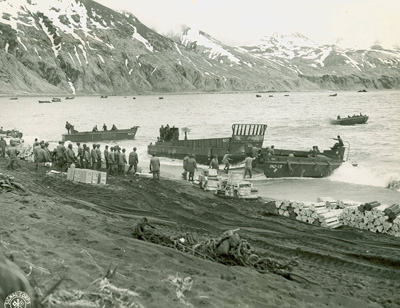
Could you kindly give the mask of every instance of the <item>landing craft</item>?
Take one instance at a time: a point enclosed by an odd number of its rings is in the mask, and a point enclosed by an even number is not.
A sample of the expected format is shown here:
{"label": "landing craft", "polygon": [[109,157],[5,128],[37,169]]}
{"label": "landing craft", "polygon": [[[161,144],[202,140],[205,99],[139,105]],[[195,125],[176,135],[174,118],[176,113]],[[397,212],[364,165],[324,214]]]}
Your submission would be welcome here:
{"label": "landing craft", "polygon": [[319,150],[314,152],[310,151],[277,149],[272,152],[267,148],[262,148],[265,132],[267,128],[267,124],[234,124],[232,127],[232,136],[225,138],[199,139],[191,140],[179,140],[179,128],[168,128],[168,132],[158,138],[159,140],[153,144],[148,145],[148,154],[155,154],[162,157],[168,157],[176,159],[182,159],[188,154],[195,154],[197,163],[208,164],[213,156],[217,155],[220,161],[225,154],[229,153],[232,163],[242,162],[248,154],[257,158],[254,162],[254,167],[263,171],[266,176],[270,178],[289,177],[311,177],[316,178],[329,176],[332,172],[340,166],[344,160],[346,146],[337,146],[319,153]]}

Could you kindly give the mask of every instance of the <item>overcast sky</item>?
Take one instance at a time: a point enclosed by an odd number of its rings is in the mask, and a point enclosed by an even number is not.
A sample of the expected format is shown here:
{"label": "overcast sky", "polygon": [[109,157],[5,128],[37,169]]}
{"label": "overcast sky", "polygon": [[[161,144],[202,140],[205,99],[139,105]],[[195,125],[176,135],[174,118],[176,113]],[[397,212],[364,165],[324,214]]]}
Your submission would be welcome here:
{"label": "overcast sky", "polygon": [[160,33],[164,34],[170,31],[178,31],[181,25],[185,25],[202,30],[226,44],[235,45],[254,43],[264,36],[278,32],[284,34],[298,32],[319,43],[335,43],[344,47],[367,47],[378,41],[385,47],[400,46],[400,0],[229,0],[96,0],[98,2],[113,9],[130,11],[146,25]]}

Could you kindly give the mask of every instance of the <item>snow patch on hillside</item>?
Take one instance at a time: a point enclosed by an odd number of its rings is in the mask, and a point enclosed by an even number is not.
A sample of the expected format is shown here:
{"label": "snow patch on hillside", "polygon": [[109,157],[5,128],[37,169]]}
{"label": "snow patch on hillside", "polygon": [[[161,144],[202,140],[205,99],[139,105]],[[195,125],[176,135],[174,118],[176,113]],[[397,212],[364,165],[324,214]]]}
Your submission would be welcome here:
{"label": "snow patch on hillside", "polygon": [[240,65],[240,60],[231,53],[225,49],[221,46],[220,42],[207,37],[201,34],[199,30],[188,29],[183,33],[181,35],[181,40],[182,44],[186,46],[195,41],[197,45],[208,49],[209,54],[209,58],[214,59],[219,56],[226,56],[230,61]]}
{"label": "snow patch on hillside", "polygon": [[100,61],[104,64],[105,63],[104,59],[101,55],[97,54],[97,55],[100,59]]}
{"label": "snow patch on hillside", "polygon": [[133,31],[132,38],[137,40],[143,43],[148,50],[152,52],[153,52],[153,46],[143,37],[138,33],[136,27],[130,25],[133,29]]}
{"label": "snow patch on hillside", "polygon": [[20,37],[17,37],[18,42],[24,47],[25,51],[27,51],[28,50],[24,43],[22,41]]}

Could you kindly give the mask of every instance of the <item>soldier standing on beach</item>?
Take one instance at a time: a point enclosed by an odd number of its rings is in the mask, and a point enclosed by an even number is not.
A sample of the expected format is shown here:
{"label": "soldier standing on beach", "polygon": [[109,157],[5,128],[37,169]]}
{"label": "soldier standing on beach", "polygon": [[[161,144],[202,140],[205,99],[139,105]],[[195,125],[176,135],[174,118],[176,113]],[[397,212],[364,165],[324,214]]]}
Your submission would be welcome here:
{"label": "soldier standing on beach", "polygon": [[3,137],[1,137],[0,142],[0,156],[4,158],[5,156],[6,151],[5,151],[7,144]]}
{"label": "soldier standing on beach", "polygon": [[189,176],[188,180],[193,182],[194,180],[194,176],[195,170],[199,170],[197,168],[197,163],[195,159],[195,155],[193,154],[192,154],[188,161],[188,168]]}
{"label": "soldier standing on beach", "polygon": [[183,161],[183,165],[184,173],[183,171],[182,175],[185,181],[186,179],[187,181],[188,167],[188,161],[190,157],[189,156],[191,155],[187,154],[184,158]]}
{"label": "soldier standing on beach", "polygon": [[126,152],[125,148],[124,147],[122,150],[122,152],[119,152],[119,158],[118,173],[122,175],[125,173],[125,166],[127,162],[125,151]]}
{"label": "soldier standing on beach", "polygon": [[69,144],[67,149],[66,152],[66,156],[67,168],[70,168],[71,164],[75,162],[76,158],[75,154],[72,149],[72,144]]}
{"label": "soldier standing on beach", "polygon": [[19,162],[18,164],[17,158],[20,152],[13,146],[11,146],[11,147],[7,149],[6,154],[9,156],[10,160],[8,166],[7,164],[7,169],[10,170],[10,169],[13,170],[19,167]]}
{"label": "soldier standing on beach", "polygon": [[253,161],[257,158],[252,158],[250,154],[249,153],[244,162],[245,164],[245,171],[244,178],[246,178],[246,175],[249,174],[249,177],[252,178],[252,165]]}
{"label": "soldier standing on beach", "polygon": [[233,160],[229,157],[231,156],[229,151],[226,151],[226,153],[223,158],[222,163],[226,165],[225,166],[223,170],[227,173],[229,172],[230,165],[230,161]]}
{"label": "soldier standing on beach", "polygon": [[96,170],[97,164],[97,157],[96,148],[96,144],[93,144],[92,148],[90,154],[91,152],[91,160],[92,166],[90,167],[94,170]]}
{"label": "soldier standing on beach", "polygon": [[91,167],[91,157],[90,150],[88,146],[84,145],[84,153],[83,168],[86,169],[90,169]]}
{"label": "soldier standing on beach", "polygon": [[56,151],[57,153],[57,159],[59,168],[63,168],[65,161],[65,155],[66,149],[64,145],[64,141],[60,141],[58,146],[57,147]]}
{"label": "soldier standing on beach", "polygon": [[160,178],[160,161],[158,157],[156,157],[156,154],[153,154],[151,159],[150,160],[150,170],[153,174],[153,179],[156,180],[156,179],[159,180]]}
{"label": "soldier standing on beach", "polygon": [[217,155],[214,155],[213,159],[211,160],[209,168],[210,167],[212,169],[216,169],[217,171],[219,170],[219,166],[218,157]]}
{"label": "soldier standing on beach", "polygon": [[114,175],[115,173],[115,167],[116,163],[115,154],[115,147],[111,147],[109,153],[108,157],[109,167],[109,175]]}
{"label": "soldier standing on beach", "polygon": [[77,160],[77,164],[79,168],[83,168],[83,148],[81,147],[80,142],[75,143],[77,144],[78,148]]}
{"label": "soldier standing on beach", "polygon": [[130,165],[127,172],[128,174],[132,168],[133,166],[134,168],[134,173],[135,175],[137,171],[138,159],[138,154],[136,152],[137,148],[135,147],[134,146],[133,150],[134,151],[129,154],[129,165]]}
{"label": "soldier standing on beach", "polygon": [[44,161],[48,162],[52,162],[52,156],[50,151],[48,147],[49,145],[49,144],[47,141],[45,144],[45,150],[44,148],[45,154],[45,158],[46,160]]}
{"label": "soldier standing on beach", "polygon": [[96,147],[96,151],[95,149],[96,153],[97,157],[96,156],[97,162],[97,170],[100,170],[101,169],[101,165],[102,161],[101,156],[100,144],[97,144]]}
{"label": "soldier standing on beach", "polygon": [[105,146],[104,155],[106,165],[106,169],[108,172],[109,167],[108,156],[109,158],[109,154],[108,147],[110,146],[107,145]]}

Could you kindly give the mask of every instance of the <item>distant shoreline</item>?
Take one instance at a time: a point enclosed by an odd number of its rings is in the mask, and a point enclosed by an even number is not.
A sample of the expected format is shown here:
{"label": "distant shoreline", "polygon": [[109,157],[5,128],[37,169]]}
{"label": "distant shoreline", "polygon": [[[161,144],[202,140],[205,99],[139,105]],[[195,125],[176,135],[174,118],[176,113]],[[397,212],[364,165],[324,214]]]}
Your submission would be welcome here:
{"label": "distant shoreline", "polygon": [[[259,91],[227,91],[219,92],[215,91],[205,92],[165,92],[143,93],[116,94],[100,93],[95,94],[91,93],[87,94],[79,94],[63,93],[43,94],[39,93],[23,94],[14,94],[0,93],[0,97],[65,97],[69,96],[80,97],[92,97],[105,95],[110,96],[141,96],[172,95],[191,95],[214,94],[253,94],[257,93],[261,94],[282,93],[342,93],[340,92],[347,93],[351,92],[358,93],[359,89],[353,89],[351,90],[324,90],[286,91],[267,91],[263,90]],[[369,92],[381,92],[400,91],[400,89],[374,89],[365,91]]]}

